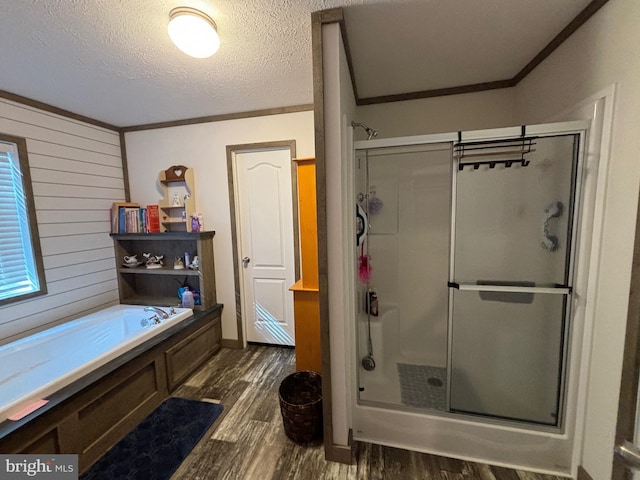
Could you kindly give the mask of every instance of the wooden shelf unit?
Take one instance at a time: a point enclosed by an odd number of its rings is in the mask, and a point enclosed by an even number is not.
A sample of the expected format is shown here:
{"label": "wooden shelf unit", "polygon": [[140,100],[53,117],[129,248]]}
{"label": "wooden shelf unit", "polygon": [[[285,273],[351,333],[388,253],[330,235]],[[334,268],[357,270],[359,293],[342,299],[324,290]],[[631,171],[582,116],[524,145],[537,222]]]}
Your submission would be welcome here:
{"label": "wooden shelf unit", "polygon": [[[174,165],[166,170],[160,171],[158,179],[163,191],[164,198],[158,202],[159,209],[160,221],[163,231],[168,232],[191,232],[191,217],[195,212],[195,186],[194,171],[186,166],[180,165]],[[178,195],[180,206],[173,205],[173,195]]]}
{"label": "wooden shelf unit", "polygon": [[288,290],[293,291],[294,299],[296,360],[296,370],[311,370],[321,374],[320,320],[319,307],[319,291],[318,258],[317,254],[318,244],[316,202],[316,189],[315,158],[300,158],[293,160],[297,163],[298,202],[301,255],[301,278]]}
{"label": "wooden shelf unit", "polygon": [[[111,234],[114,242],[120,300],[122,304],[172,306],[179,304],[177,291],[185,280],[191,290],[200,291],[201,305],[196,305],[194,309],[199,310],[210,308],[216,304],[213,240],[215,232],[174,232],[139,234]],[[122,263],[125,256],[137,255],[138,260],[144,260],[143,253],[150,253],[154,255],[163,255],[164,267],[156,269],[146,269],[144,265],[134,268],[124,267]],[[174,257],[184,258],[185,251],[189,253],[191,262],[196,254],[199,259],[199,270],[183,269],[172,269]]]}

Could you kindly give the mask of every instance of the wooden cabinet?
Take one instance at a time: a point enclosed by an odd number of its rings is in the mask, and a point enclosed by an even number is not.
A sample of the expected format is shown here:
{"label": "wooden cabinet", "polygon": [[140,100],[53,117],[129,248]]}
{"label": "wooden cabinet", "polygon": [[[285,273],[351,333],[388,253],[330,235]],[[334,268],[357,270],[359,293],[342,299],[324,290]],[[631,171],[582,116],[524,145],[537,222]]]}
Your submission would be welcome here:
{"label": "wooden cabinet", "polygon": [[175,165],[166,170],[160,172],[158,179],[163,190],[164,198],[158,202],[161,228],[166,232],[192,232],[191,216],[195,214],[195,182],[193,170],[183,165]]}
{"label": "wooden cabinet", "polygon": [[[191,290],[200,292],[201,305],[196,305],[195,309],[200,310],[215,306],[216,301],[213,245],[214,231],[207,232],[173,232],[142,234],[111,234],[114,240],[120,300],[123,304],[169,306],[176,306],[179,302],[177,291],[185,282]],[[133,268],[123,265],[124,256],[136,255],[139,260],[144,260],[143,253],[150,253],[154,255],[163,255],[164,267],[154,269],[146,269],[144,262],[139,266]],[[191,260],[198,255],[199,265],[198,270],[173,268],[175,258],[184,258],[187,251]]]}

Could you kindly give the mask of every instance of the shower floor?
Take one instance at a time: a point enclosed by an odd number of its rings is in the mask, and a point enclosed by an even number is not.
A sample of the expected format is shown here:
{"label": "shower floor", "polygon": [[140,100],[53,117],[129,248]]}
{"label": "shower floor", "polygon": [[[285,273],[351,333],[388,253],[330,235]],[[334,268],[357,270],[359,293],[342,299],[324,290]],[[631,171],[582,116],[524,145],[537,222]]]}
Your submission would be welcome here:
{"label": "shower floor", "polygon": [[401,400],[401,404],[418,408],[426,408],[442,410],[446,410],[446,369],[441,367],[436,367],[428,365],[418,365],[398,363],[397,368],[399,377]]}
{"label": "shower floor", "polygon": [[401,362],[394,363],[395,369],[375,370],[371,372],[363,371],[361,375],[361,388],[365,389],[361,391],[359,397],[361,401],[423,409],[435,409],[441,411],[446,411],[446,383],[447,375],[446,368],[430,365],[412,364]]}

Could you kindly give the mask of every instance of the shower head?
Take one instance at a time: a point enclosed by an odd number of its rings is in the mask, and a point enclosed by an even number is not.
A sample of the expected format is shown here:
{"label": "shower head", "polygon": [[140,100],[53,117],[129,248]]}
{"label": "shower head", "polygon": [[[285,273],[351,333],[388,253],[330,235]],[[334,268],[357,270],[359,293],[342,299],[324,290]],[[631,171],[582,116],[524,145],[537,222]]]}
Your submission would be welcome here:
{"label": "shower head", "polygon": [[353,127],[361,127],[364,129],[368,136],[367,140],[369,140],[374,137],[377,137],[378,134],[377,131],[372,129],[366,125],[362,123],[354,122],[352,120],[351,125]]}

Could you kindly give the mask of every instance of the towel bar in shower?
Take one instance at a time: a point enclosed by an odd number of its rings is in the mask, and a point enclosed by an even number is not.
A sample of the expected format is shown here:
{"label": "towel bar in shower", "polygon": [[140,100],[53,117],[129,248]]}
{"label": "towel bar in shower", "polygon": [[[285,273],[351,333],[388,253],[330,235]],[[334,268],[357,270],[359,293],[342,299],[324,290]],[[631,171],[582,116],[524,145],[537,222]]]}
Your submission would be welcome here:
{"label": "towel bar in shower", "polygon": [[490,285],[466,283],[448,282],[448,286],[463,291],[474,291],[524,293],[556,294],[565,295],[572,293],[572,287],[563,285],[540,287],[533,287],[510,285]]}

